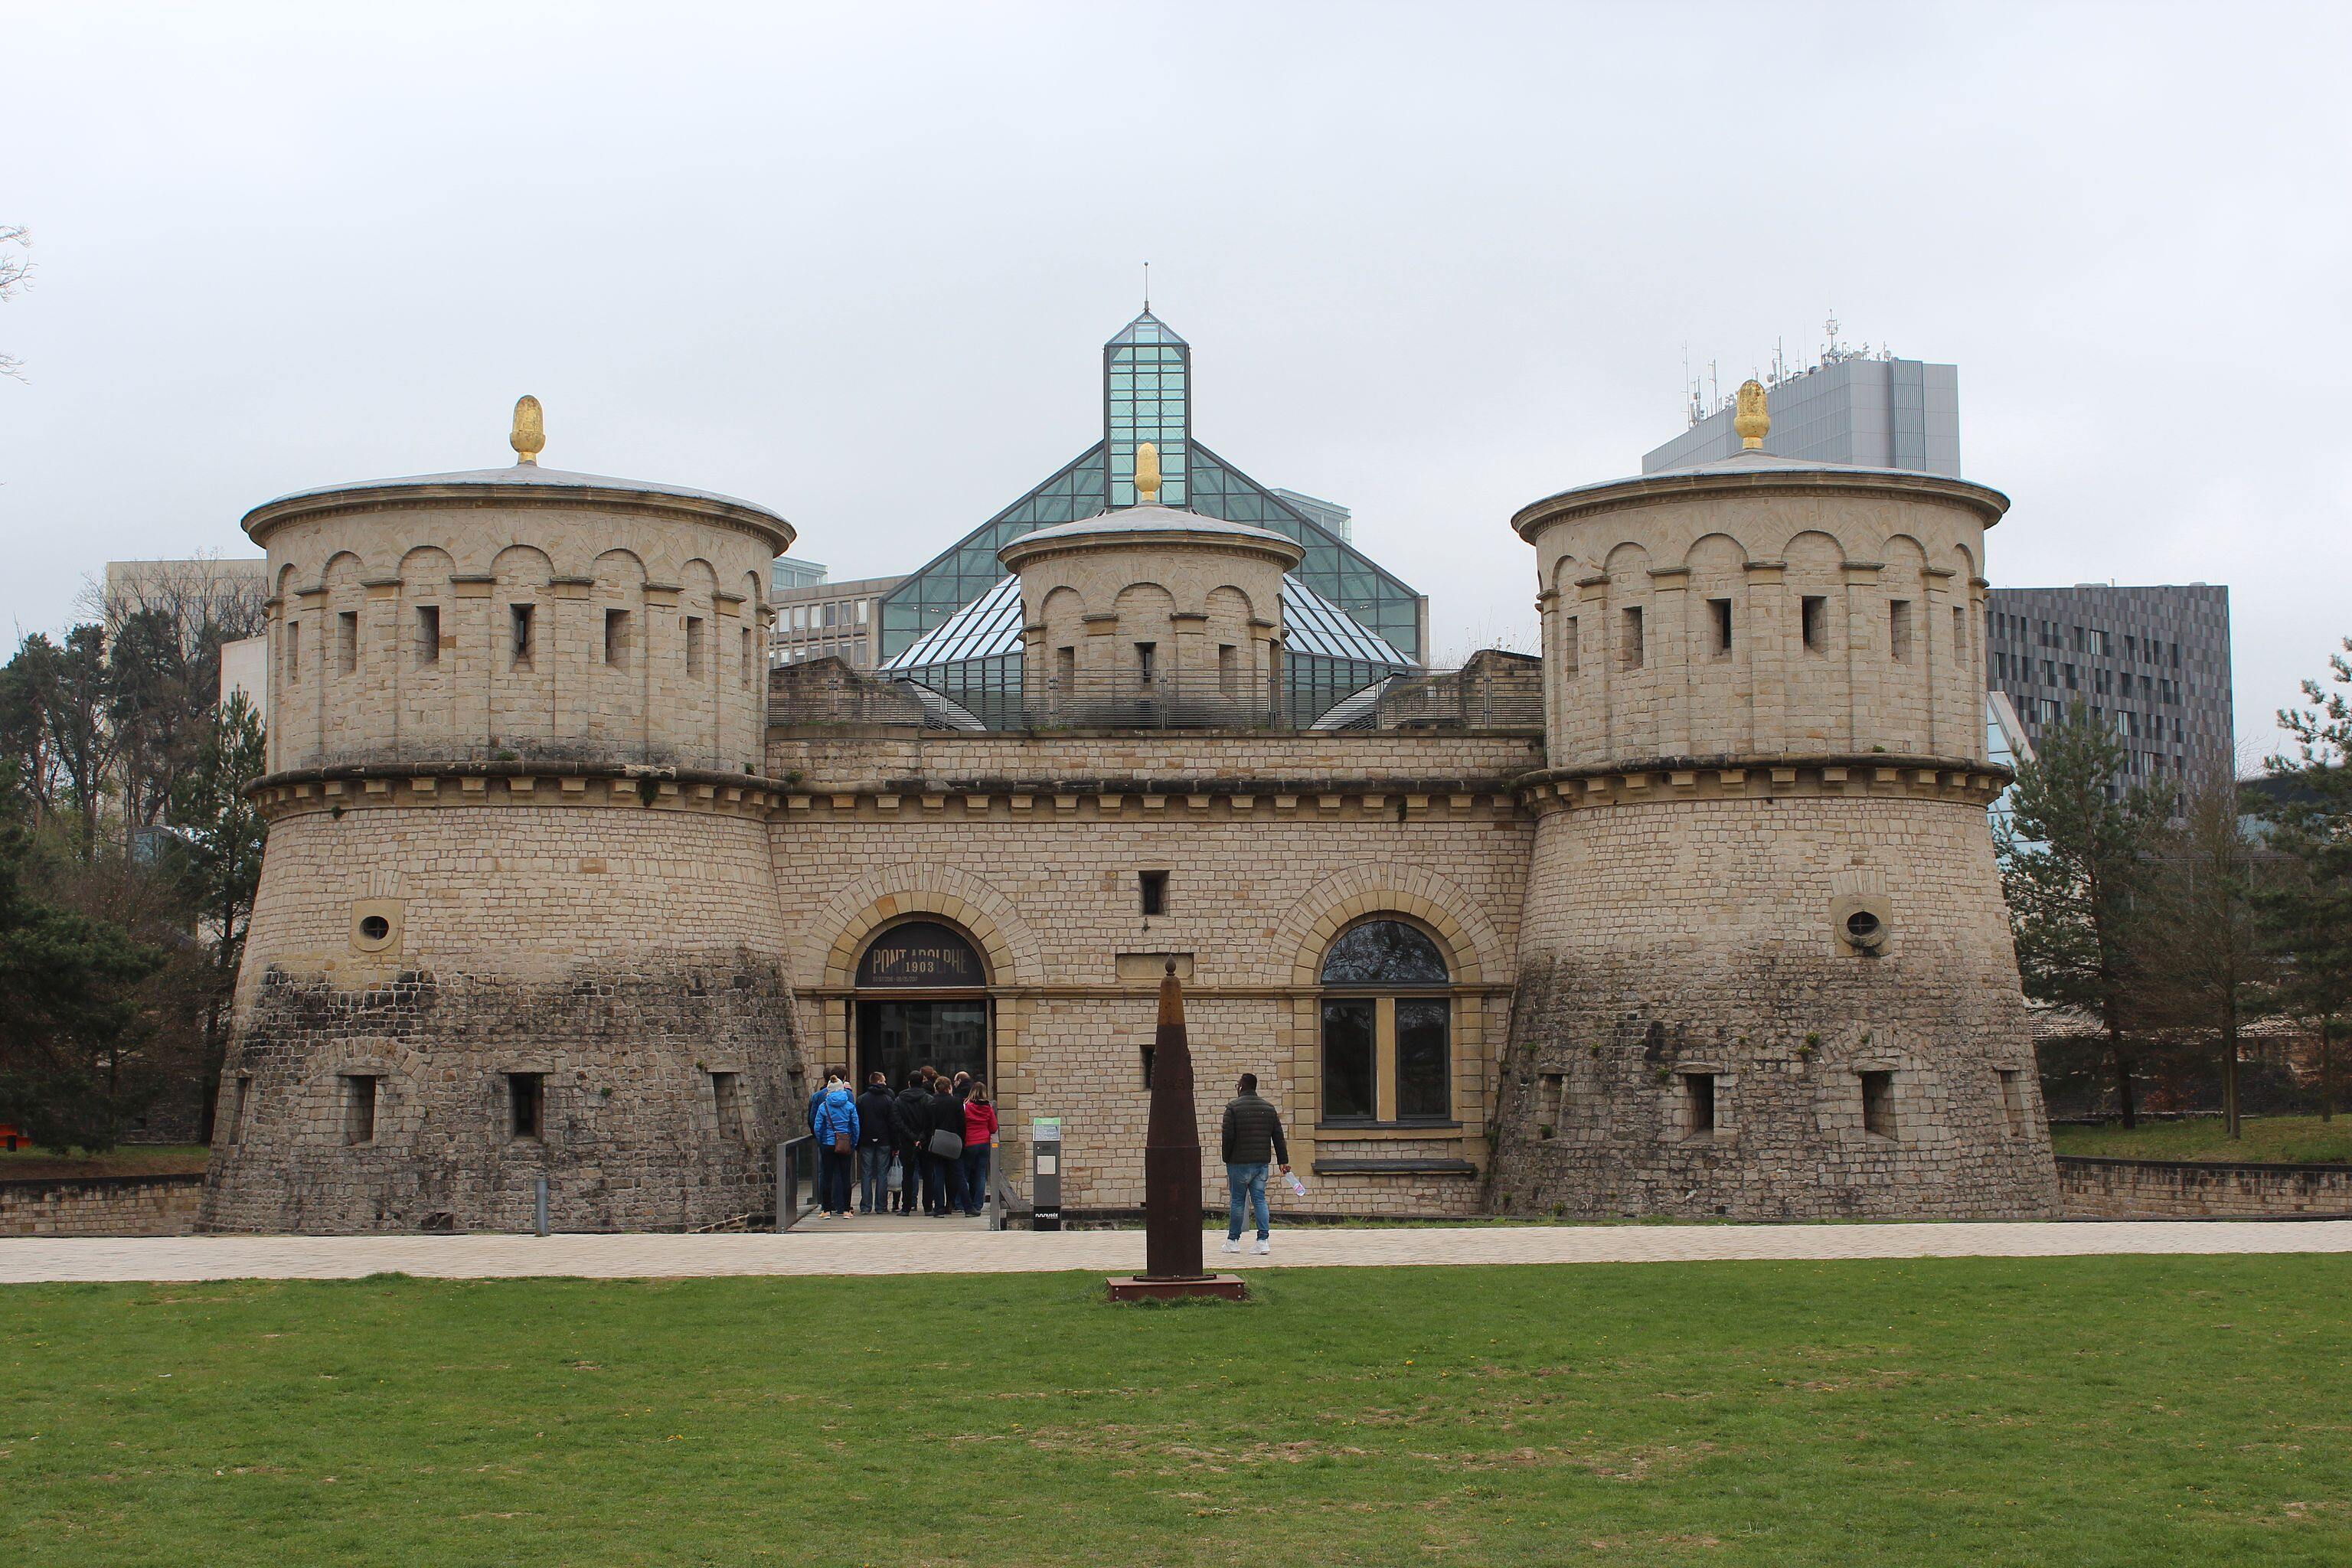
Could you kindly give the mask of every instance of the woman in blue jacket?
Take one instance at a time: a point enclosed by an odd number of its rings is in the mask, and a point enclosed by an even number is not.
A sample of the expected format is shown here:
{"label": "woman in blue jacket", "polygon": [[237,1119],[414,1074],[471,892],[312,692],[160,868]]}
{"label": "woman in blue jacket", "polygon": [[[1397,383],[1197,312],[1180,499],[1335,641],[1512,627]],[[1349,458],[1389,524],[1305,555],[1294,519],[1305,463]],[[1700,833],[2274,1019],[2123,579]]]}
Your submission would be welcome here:
{"label": "woman in blue jacket", "polygon": [[818,1198],[822,1217],[850,1217],[852,1184],[850,1175],[860,1129],[858,1112],[843,1076],[836,1072],[828,1076],[825,1089],[812,1117],[812,1130],[819,1153],[820,1189]]}

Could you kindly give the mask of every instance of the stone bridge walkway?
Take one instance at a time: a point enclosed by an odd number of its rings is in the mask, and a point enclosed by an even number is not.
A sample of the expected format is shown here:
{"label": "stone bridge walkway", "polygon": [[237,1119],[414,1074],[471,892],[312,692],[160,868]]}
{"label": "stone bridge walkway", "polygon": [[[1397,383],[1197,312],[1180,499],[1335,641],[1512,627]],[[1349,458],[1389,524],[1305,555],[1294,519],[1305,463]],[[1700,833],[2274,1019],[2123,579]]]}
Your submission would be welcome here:
{"label": "stone bridge walkway", "polygon": [[[411,1236],[331,1237],[247,1237],[0,1240],[0,1284],[58,1281],[170,1281],[240,1279],[350,1279],[389,1270],[430,1278],[801,1276],[1059,1271],[1135,1272],[1144,1260],[1141,1231],[984,1232],[943,1228],[920,1241],[898,1233],[718,1235]],[[1320,1228],[1277,1231],[1271,1258],[1223,1255],[1212,1235],[1205,1254],[1212,1268],[1423,1266],[2115,1255],[2120,1254],[2352,1253],[2352,1220],[2300,1222],[2160,1222]]]}

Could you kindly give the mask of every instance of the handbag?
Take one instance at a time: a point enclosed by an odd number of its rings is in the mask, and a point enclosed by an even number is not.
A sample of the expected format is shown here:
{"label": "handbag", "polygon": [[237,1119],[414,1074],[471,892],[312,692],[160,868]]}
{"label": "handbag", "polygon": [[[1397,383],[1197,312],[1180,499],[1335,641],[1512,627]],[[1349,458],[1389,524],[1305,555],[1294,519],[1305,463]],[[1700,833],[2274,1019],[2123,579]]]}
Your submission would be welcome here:
{"label": "handbag", "polygon": [[960,1158],[963,1152],[964,1141],[953,1132],[945,1129],[938,1129],[930,1134],[927,1146],[929,1153],[939,1159],[949,1160]]}
{"label": "handbag", "polygon": [[833,1152],[838,1154],[845,1154],[851,1152],[852,1146],[851,1136],[845,1131],[840,1131],[834,1134],[832,1143]]}

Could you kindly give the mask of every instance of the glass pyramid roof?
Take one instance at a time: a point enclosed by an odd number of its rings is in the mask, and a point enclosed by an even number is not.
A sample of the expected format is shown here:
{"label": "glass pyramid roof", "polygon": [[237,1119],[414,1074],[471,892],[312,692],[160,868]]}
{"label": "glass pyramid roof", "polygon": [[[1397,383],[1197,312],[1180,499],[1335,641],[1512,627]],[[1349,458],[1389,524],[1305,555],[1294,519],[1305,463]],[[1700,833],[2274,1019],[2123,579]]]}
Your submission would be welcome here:
{"label": "glass pyramid roof", "polygon": [[[884,674],[903,674],[933,666],[1021,654],[1024,615],[1018,577],[1010,576],[880,668]],[[1406,668],[1415,663],[1383,638],[1363,627],[1331,601],[1292,575],[1285,574],[1281,593],[1286,651]]]}
{"label": "glass pyramid roof", "polygon": [[1185,345],[1187,342],[1159,319],[1147,307],[1139,315],[1106,343],[1107,348],[1134,344],[1164,344]]}

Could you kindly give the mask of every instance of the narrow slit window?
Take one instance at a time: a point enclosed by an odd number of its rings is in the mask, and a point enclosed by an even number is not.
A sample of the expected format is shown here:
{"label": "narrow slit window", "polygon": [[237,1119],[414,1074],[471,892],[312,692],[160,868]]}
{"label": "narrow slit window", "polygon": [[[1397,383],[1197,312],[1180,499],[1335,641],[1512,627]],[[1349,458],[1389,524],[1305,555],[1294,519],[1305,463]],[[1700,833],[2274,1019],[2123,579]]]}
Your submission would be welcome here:
{"label": "narrow slit window", "polygon": [[1218,654],[1218,668],[1221,694],[1227,697],[1235,696],[1238,685],[1238,668],[1237,649],[1234,645],[1220,644]]}
{"label": "narrow slit window", "polygon": [[1622,613],[1620,655],[1621,667],[1627,669],[1642,668],[1644,661],[1643,611],[1639,607],[1627,607]]}
{"label": "narrow slit window", "polygon": [[1147,917],[1163,916],[1167,911],[1167,899],[1170,873],[1165,870],[1139,871],[1139,886],[1140,912]]}
{"label": "narrow slit window", "polygon": [[517,1139],[539,1140],[542,1137],[544,1090],[544,1075],[536,1071],[507,1074],[510,1134]]}
{"label": "narrow slit window", "polygon": [[1566,1075],[1562,1073],[1543,1073],[1539,1079],[1537,1118],[1539,1136],[1551,1137],[1557,1129],[1565,1100]]}
{"label": "narrow slit window", "polygon": [[1685,1092],[1685,1130],[1690,1136],[1711,1136],[1717,1128],[1717,1082],[1715,1074],[1708,1072],[1691,1072],[1684,1075]]}
{"label": "narrow slit window", "polygon": [[1955,664],[1963,665],[1967,664],[1968,637],[1967,618],[1965,609],[1956,605],[1951,611],[1952,637],[1952,658]]}
{"label": "narrow slit window", "polygon": [[1822,595],[1805,595],[1801,597],[1801,631],[1802,646],[1807,652],[1821,653],[1826,650],[1827,599]]}
{"label": "narrow slit window", "polygon": [[1579,672],[1580,622],[1578,616],[1568,616],[1564,623],[1561,646],[1562,664],[1565,676],[1573,677]]}
{"label": "narrow slit window", "polygon": [[1139,642],[1134,645],[1137,657],[1137,666],[1140,681],[1146,685],[1151,684],[1155,678],[1156,663],[1156,644],[1150,642]]}
{"label": "narrow slit window", "polygon": [[1140,1045],[1141,1085],[1147,1091],[1151,1088],[1157,1050],[1152,1044]]}
{"label": "narrow slit window", "polygon": [[299,679],[300,668],[300,637],[301,626],[299,620],[289,618],[286,624],[287,638],[286,643],[285,673],[289,680]]}
{"label": "narrow slit window", "polygon": [[604,619],[604,663],[612,668],[626,668],[628,654],[629,612],[624,609],[606,609]]}
{"label": "narrow slit window", "polygon": [[1056,688],[1066,693],[1074,690],[1076,683],[1075,646],[1065,646],[1056,648],[1055,665]]}
{"label": "narrow slit window", "polygon": [[337,618],[337,658],[339,672],[347,674],[355,672],[357,668],[359,642],[359,616],[356,611],[340,612]]}
{"label": "narrow slit window", "polygon": [[518,667],[529,667],[534,658],[535,646],[534,605],[528,604],[514,604],[509,605],[511,663]]}
{"label": "narrow slit window", "polygon": [[432,665],[439,661],[441,647],[440,616],[438,605],[417,605],[416,616],[416,661],[419,666]]}
{"label": "narrow slit window", "polygon": [[378,1079],[372,1075],[354,1074],[342,1076],[344,1121],[343,1141],[348,1146],[371,1143],[374,1138]]}
{"label": "narrow slit window", "polygon": [[2026,1131],[2025,1107],[2020,1074],[2017,1069],[1997,1069],[1997,1077],[2002,1107],[2009,1130],[2012,1135],[2022,1136]]}
{"label": "narrow slit window", "polygon": [[1889,613],[1890,655],[1897,662],[1908,662],[1911,657],[1912,644],[1912,604],[1906,600],[1890,600],[1888,607]]}
{"label": "narrow slit window", "polygon": [[1713,634],[1713,652],[1717,658],[1727,658],[1731,655],[1733,634],[1733,602],[1727,597],[1709,599]]}
{"label": "narrow slit window", "polygon": [[745,688],[751,688],[754,683],[755,644],[753,632],[748,627],[740,631],[740,681]]}
{"label": "narrow slit window", "polygon": [[1896,1136],[1892,1071],[1864,1071],[1859,1074],[1864,1131],[1871,1135],[1891,1139]]}
{"label": "narrow slit window", "polygon": [[717,1124],[721,1137],[729,1139],[740,1139],[743,1132],[738,1074],[730,1071],[714,1071],[710,1075]]}
{"label": "narrow slit window", "polygon": [[705,662],[707,656],[705,620],[699,616],[687,616],[684,622],[687,671],[689,677],[698,679],[705,675]]}
{"label": "narrow slit window", "polygon": [[245,1117],[253,1081],[250,1075],[239,1074],[235,1080],[228,1107],[224,1141],[234,1145],[241,1142]]}

